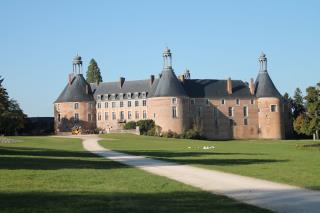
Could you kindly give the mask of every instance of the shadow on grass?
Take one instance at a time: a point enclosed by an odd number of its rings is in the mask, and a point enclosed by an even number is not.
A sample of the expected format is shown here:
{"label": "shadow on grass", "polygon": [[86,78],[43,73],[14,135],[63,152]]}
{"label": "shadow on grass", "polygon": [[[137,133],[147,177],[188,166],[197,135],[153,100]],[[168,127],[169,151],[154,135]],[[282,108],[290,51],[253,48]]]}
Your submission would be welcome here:
{"label": "shadow on grass", "polygon": [[1,212],[175,212],[218,212],[222,213],[233,212],[269,212],[269,211],[239,203],[223,196],[219,196],[203,192],[179,192],[157,193],[127,193],[111,192],[109,193],[0,193],[0,200]]}
{"label": "shadow on grass", "polygon": [[109,160],[105,160],[94,155],[88,152],[74,151],[57,150],[53,149],[31,148],[14,147],[6,148],[0,147],[0,169],[16,170],[20,169],[43,170],[71,169],[108,169],[127,168],[130,166],[123,165]]}

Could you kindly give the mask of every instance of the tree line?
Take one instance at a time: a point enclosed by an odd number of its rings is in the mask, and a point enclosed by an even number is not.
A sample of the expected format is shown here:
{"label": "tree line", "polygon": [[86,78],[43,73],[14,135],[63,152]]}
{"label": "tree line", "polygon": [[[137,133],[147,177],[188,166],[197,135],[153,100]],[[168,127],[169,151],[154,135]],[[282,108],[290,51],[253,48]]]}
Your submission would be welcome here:
{"label": "tree line", "polygon": [[306,94],[304,97],[300,88],[297,88],[294,93],[293,97],[291,97],[286,93],[283,97],[288,101],[291,115],[293,120],[293,127],[295,132],[297,136],[310,136],[315,135],[315,137],[319,139],[320,129],[320,81],[317,85],[308,87],[306,90]]}

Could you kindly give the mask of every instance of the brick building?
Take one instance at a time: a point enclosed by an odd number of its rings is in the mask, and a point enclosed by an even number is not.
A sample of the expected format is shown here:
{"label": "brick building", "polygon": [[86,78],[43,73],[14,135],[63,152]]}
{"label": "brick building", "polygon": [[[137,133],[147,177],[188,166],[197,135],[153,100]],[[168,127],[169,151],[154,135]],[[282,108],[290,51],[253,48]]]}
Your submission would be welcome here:
{"label": "brick building", "polygon": [[273,83],[267,71],[267,58],[263,52],[259,58],[260,70],[254,83],[253,78],[249,83],[238,80],[228,79],[224,80],[210,79],[191,79],[188,69],[183,75],[176,76],[172,68],[171,55],[170,49],[166,48],[163,53],[164,65],[161,74],[157,77],[151,75],[149,79],[143,80],[128,81],[122,77],[117,82],[87,83],[82,74],[82,62],[80,56],[76,56],[73,61],[73,73],[69,75],[68,83],[60,95],[54,103],[55,131],[59,132],[70,131],[72,126],[79,125],[85,129],[100,128],[107,131],[115,129],[121,129],[124,123],[144,119],[152,119],[165,131],[169,130],[180,133],[187,129],[197,126],[207,138],[214,139],[268,138],[273,139],[280,139],[285,137],[285,127],[287,122],[284,115],[287,108],[280,94]]}

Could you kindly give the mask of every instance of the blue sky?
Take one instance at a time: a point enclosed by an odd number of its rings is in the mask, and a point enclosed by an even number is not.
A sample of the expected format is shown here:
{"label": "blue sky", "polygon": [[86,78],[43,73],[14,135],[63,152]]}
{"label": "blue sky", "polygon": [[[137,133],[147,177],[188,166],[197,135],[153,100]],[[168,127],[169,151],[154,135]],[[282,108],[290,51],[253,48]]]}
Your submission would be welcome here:
{"label": "blue sky", "polygon": [[299,87],[304,91],[307,86],[314,85],[320,81],[320,12],[320,1],[277,1],[273,0],[263,1],[227,1],[199,1],[177,0],[145,1],[137,0],[99,1],[63,0],[47,1],[29,1],[1,0],[0,5],[0,75],[5,78],[5,84],[10,96],[18,101],[25,112],[30,116],[53,116],[53,103],[66,84],[68,74],[72,69],[72,58],[78,53],[83,57],[85,73],[90,58],[95,58],[102,72],[104,81],[117,81],[121,75],[130,80],[147,78],[152,74],[160,74],[162,66],[162,52],[166,45],[173,51],[173,64],[176,74],[182,73],[185,68],[190,69],[192,78],[210,78],[225,79],[229,77],[246,81],[257,76],[258,68],[258,58],[262,50],[267,54],[268,66],[271,77],[281,93],[288,92],[292,95],[295,88]]}

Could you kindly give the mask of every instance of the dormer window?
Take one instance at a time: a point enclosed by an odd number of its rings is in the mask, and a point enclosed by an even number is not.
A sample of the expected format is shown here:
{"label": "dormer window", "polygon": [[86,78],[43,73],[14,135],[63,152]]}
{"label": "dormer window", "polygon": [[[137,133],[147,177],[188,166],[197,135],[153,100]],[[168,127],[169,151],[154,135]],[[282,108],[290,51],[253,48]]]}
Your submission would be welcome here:
{"label": "dormer window", "polygon": [[101,96],[99,95],[97,95],[97,99],[100,100],[101,100]]}
{"label": "dormer window", "polygon": [[109,96],[108,94],[105,94],[104,97],[105,100],[108,100]]}
{"label": "dormer window", "polygon": [[116,94],[112,94],[111,97],[112,100],[115,100],[116,96]]}
{"label": "dormer window", "polygon": [[146,98],[146,92],[142,92],[142,98]]}
{"label": "dormer window", "polygon": [[127,98],[130,99],[131,99],[131,93],[127,93]]}
{"label": "dormer window", "polygon": [[123,93],[120,93],[119,95],[119,99],[122,100],[123,98]]}
{"label": "dormer window", "polygon": [[135,98],[139,98],[139,93],[137,92],[134,93],[135,97]]}

